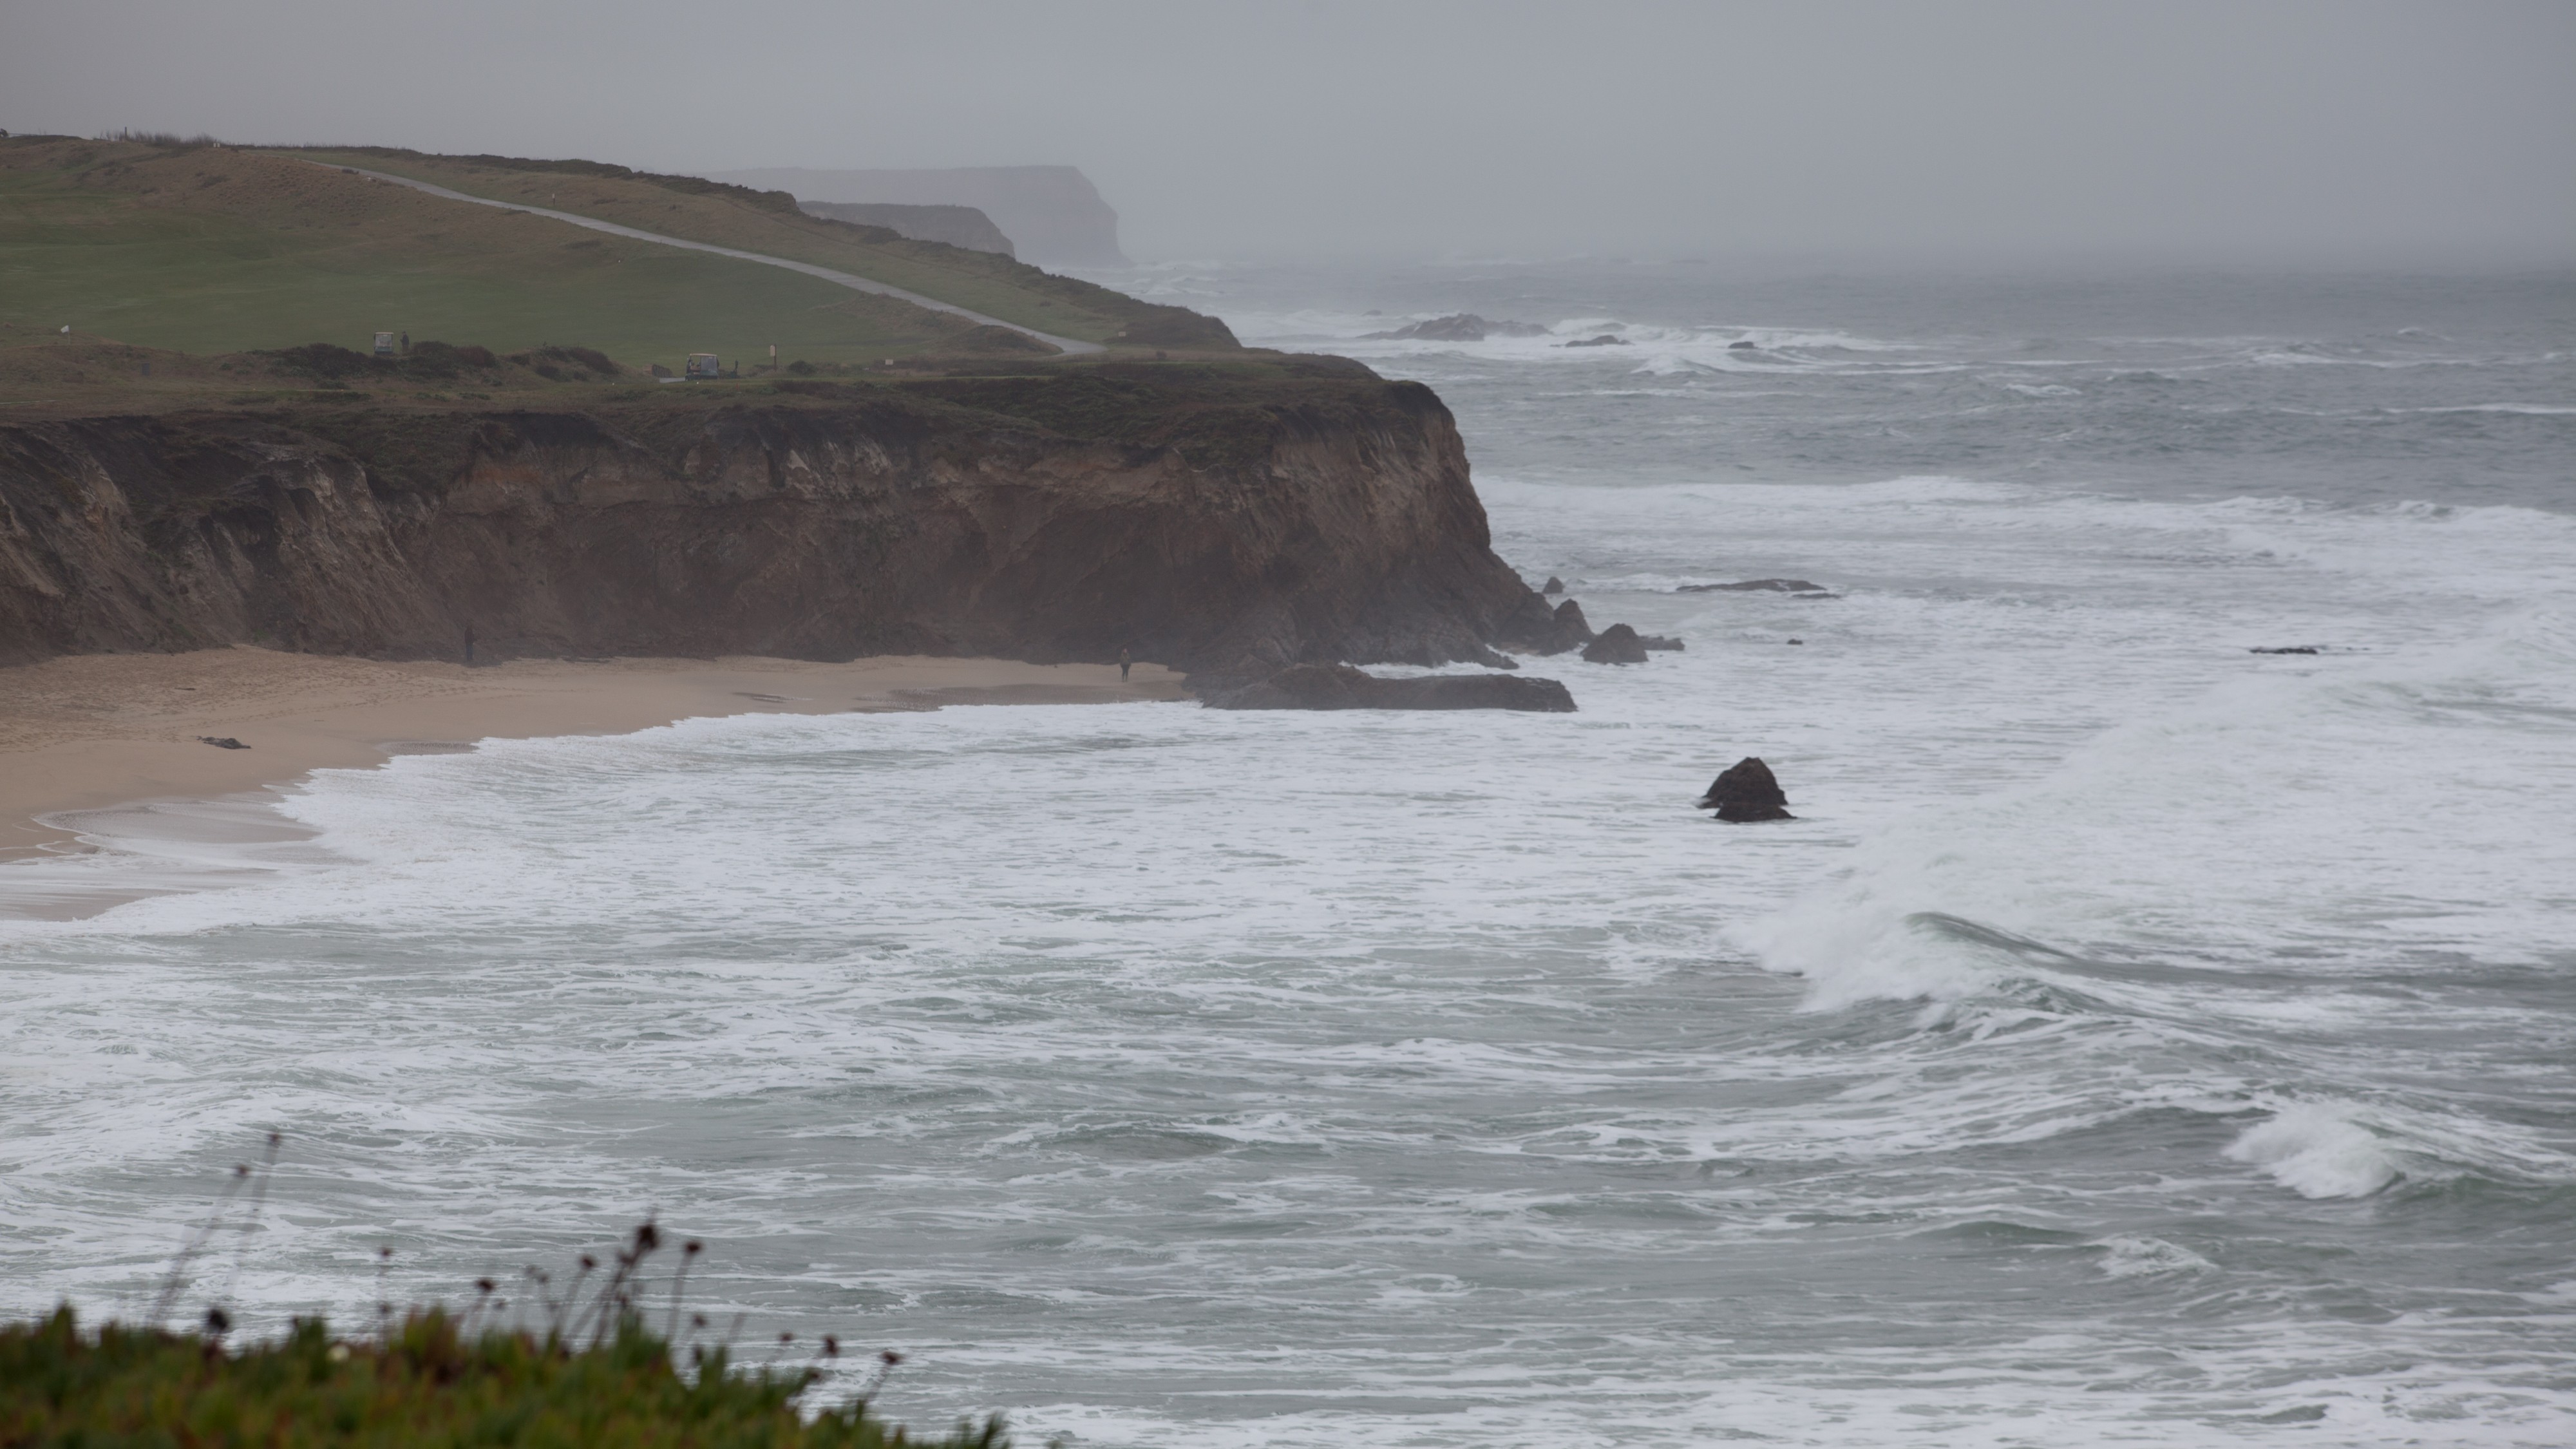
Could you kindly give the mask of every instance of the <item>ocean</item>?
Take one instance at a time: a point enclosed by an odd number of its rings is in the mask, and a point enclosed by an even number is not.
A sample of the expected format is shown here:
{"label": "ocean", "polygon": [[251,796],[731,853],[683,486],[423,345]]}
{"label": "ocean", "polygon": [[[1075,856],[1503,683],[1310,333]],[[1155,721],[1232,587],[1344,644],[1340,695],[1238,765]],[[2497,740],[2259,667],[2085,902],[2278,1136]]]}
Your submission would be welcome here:
{"label": "ocean", "polygon": [[[285,1137],[259,1216],[237,1207],[199,1259],[190,1303],[221,1296],[257,1329],[315,1310],[364,1327],[377,1302],[510,1294],[644,1217],[708,1243],[688,1303],[762,1359],[799,1362],[816,1335],[905,1353],[880,1406],[921,1426],[999,1409],[1031,1446],[2568,1444],[2576,1429],[2576,278],[1747,276],[1710,265],[1484,259],[1399,268],[1166,265],[1100,279],[1221,314],[1251,343],[1343,353],[1432,385],[1459,415],[1500,553],[1532,581],[1560,576],[1591,619],[1687,640],[1639,667],[1525,660],[1573,689],[1579,714],[1237,714],[1158,704],[696,720],[624,737],[505,742],[317,776],[272,805],[299,837],[235,845],[101,828],[79,870],[187,886],[75,922],[0,921],[0,1308],[135,1314],[265,1132]],[[1732,827],[1692,808],[1717,771],[1750,754],[1779,773],[1795,821]],[[1546,329],[1473,343],[1365,338],[1454,311]],[[1821,594],[1685,589],[1768,578],[1813,581]]]}

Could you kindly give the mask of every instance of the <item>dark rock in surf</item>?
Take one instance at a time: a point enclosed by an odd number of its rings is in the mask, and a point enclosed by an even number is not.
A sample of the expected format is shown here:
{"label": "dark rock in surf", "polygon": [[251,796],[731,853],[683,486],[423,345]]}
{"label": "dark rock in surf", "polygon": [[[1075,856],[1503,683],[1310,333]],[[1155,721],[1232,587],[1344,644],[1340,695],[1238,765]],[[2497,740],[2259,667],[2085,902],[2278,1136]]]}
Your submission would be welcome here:
{"label": "dark rock in surf", "polygon": [[1294,709],[1311,710],[1373,709],[1389,710],[1497,709],[1536,712],[1575,712],[1576,705],[1560,681],[1500,674],[1431,676],[1403,679],[1381,678],[1347,665],[1305,664],[1285,669],[1264,680],[1206,698],[1205,707],[1236,710]]}
{"label": "dark rock in surf", "polygon": [[1583,348],[1630,345],[1626,340],[1615,336],[1604,334],[1592,338],[1571,341],[1561,345],[1567,348]]}
{"label": "dark rock in surf", "polygon": [[1679,586],[1675,591],[1681,593],[1729,592],[1766,592],[1826,596],[1830,596],[1824,586],[1802,579],[1766,578],[1733,583],[1689,585]]}
{"label": "dark rock in surf", "polygon": [[1632,627],[1624,623],[1616,623],[1600,633],[1584,649],[1581,657],[1588,662],[1607,664],[1629,664],[1648,662],[1648,652],[1644,642]]}
{"label": "dark rock in surf", "polygon": [[1728,350],[1733,351],[1749,351],[1760,350],[1758,344],[1750,339],[1736,341],[1730,344]]}
{"label": "dark rock in surf", "polygon": [[1734,823],[1795,819],[1785,810],[1786,797],[1770,769],[1759,757],[1747,757],[1719,774],[1699,803],[1699,808],[1715,810],[1718,820]]}
{"label": "dark rock in surf", "polygon": [[1562,579],[1552,575],[1546,581],[1541,591],[1545,595],[1554,596],[1563,594],[1566,587]]}
{"label": "dark rock in surf", "polygon": [[2248,652],[2259,655],[2317,655],[2322,652],[2318,646],[2277,646],[2275,647],[2253,647]]}
{"label": "dark rock in surf", "polygon": [[1538,596],[1532,595],[1528,606],[1505,621],[1495,641],[1503,646],[1541,655],[1553,655],[1581,648],[1595,638],[1576,600],[1567,599],[1550,612]]}
{"label": "dark rock in surf", "polygon": [[1681,652],[1685,650],[1685,642],[1678,637],[1662,636],[1640,636],[1639,642],[1647,651],[1666,652]]}

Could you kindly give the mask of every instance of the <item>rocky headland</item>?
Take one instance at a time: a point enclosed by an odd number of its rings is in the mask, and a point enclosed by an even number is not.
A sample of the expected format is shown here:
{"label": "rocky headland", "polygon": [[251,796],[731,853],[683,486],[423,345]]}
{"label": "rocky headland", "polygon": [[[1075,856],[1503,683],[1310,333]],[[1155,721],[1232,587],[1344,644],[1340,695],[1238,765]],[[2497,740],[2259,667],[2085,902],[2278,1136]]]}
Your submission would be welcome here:
{"label": "rocky headland", "polygon": [[980,208],[958,205],[909,205],[893,203],[853,203],[803,202],[800,209],[812,215],[891,230],[908,239],[936,242],[971,250],[990,252],[1016,259],[1015,245]]}
{"label": "rocky headland", "polygon": [[1299,663],[1509,664],[1494,648],[1556,630],[1556,614],[1494,554],[1452,415],[1431,391],[1336,358],[1248,358],[1241,363],[1117,362],[884,380],[602,388],[504,406],[306,391],[253,405],[37,418],[0,425],[0,663],[79,653],[186,650],[231,643],[396,660],[750,654],[823,661],[892,653],[1108,662],[1122,651],[1191,672],[1202,693],[1252,684]]}
{"label": "rocky headland", "polygon": [[975,207],[1014,242],[1021,260],[1101,266],[1128,266],[1118,242],[1118,217],[1084,173],[1072,166],[1040,165],[944,169],[836,169],[766,168],[710,174],[712,181],[790,193],[811,210],[813,203],[887,203],[912,206],[937,205]]}

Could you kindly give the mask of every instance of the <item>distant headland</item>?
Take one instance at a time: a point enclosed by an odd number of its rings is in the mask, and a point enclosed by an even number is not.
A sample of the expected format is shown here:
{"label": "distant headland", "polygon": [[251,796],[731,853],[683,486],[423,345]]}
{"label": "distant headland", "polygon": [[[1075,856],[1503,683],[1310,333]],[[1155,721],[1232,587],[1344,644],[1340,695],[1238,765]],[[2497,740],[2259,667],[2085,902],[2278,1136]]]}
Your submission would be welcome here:
{"label": "distant headland", "polygon": [[764,191],[786,191],[812,210],[814,203],[973,207],[984,213],[1014,244],[1014,255],[1026,262],[1123,267],[1128,261],[1118,244],[1118,217],[1083,172],[1073,166],[1013,166],[946,169],[852,169],[765,168],[707,173],[707,179]]}

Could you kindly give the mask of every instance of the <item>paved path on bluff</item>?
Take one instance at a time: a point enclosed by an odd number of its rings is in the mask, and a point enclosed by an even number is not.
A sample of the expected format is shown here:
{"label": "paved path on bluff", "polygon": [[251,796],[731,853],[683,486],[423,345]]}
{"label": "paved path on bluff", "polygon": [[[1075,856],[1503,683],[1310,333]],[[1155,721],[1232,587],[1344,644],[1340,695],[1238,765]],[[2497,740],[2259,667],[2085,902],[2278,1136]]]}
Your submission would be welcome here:
{"label": "paved path on bluff", "polygon": [[872,279],[810,263],[659,234],[575,214],[467,194],[410,178],[351,167],[336,168],[448,199],[538,215],[609,234],[784,268],[868,293],[896,298],[922,307],[1021,333],[1052,345],[1067,354],[1093,354],[1107,350],[1100,344],[1048,334]]}

